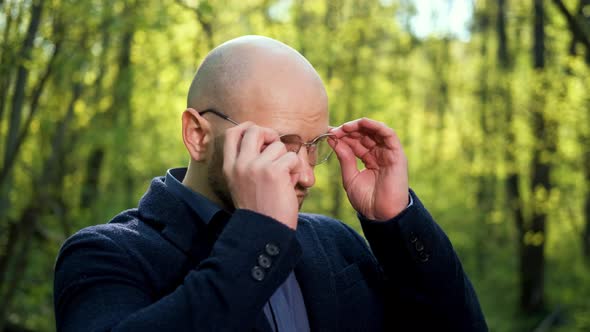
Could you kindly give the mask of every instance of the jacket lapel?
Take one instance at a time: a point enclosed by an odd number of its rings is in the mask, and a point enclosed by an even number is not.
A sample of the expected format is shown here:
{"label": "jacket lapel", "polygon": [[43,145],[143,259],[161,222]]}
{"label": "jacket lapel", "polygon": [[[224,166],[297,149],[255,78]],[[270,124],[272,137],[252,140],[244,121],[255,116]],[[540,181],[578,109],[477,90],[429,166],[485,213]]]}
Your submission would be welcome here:
{"label": "jacket lapel", "polygon": [[332,331],[338,329],[338,322],[337,318],[338,302],[335,291],[335,282],[330,263],[314,229],[308,221],[300,218],[296,236],[301,245],[303,251],[301,259],[295,268],[295,275],[300,286],[304,300],[308,316],[311,331]]}
{"label": "jacket lapel", "polygon": [[141,199],[139,203],[138,210],[143,220],[160,229],[162,236],[186,254],[189,255],[196,231],[196,221],[198,217],[192,213],[188,207],[181,203],[166,189],[163,176],[153,180],[148,190]]}

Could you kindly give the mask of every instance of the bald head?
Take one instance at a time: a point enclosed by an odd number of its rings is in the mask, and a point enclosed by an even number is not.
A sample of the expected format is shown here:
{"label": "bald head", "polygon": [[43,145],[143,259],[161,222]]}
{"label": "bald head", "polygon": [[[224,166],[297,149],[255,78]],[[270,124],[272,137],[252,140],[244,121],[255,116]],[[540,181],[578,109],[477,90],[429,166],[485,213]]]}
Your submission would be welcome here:
{"label": "bald head", "polygon": [[[183,114],[183,136],[184,142],[191,156],[191,161],[184,182],[192,184],[192,187],[226,207],[233,206],[231,194],[222,170],[224,165],[225,133],[233,125],[212,113],[200,115],[196,112],[211,108],[226,114],[239,123],[249,121],[259,126],[272,129],[279,134],[295,134],[300,136],[302,140],[309,142],[328,131],[328,105],[326,92],[320,77],[308,61],[294,49],[278,41],[269,38],[257,36],[246,36],[231,40],[217,47],[208,54],[195,75],[188,94],[188,108]],[[298,155],[302,161],[296,188],[299,193],[304,192],[316,182],[306,149],[300,149]]]}
{"label": "bald head", "polygon": [[302,93],[309,97],[317,98],[318,107],[327,107],[327,98],[321,79],[310,63],[298,52],[285,44],[270,38],[259,36],[243,36],[223,43],[210,52],[200,66],[193,80],[188,93],[187,106],[199,110],[214,108],[235,117],[244,112],[262,112],[266,110],[281,111],[285,106],[281,102],[289,102],[289,95],[296,99],[296,94]]}

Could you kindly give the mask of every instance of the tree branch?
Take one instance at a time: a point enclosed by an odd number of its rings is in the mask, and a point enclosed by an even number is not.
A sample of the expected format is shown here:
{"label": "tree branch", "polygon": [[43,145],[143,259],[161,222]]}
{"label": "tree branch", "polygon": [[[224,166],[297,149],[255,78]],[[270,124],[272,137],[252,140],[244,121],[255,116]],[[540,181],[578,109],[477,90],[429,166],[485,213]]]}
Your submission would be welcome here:
{"label": "tree branch", "polygon": [[38,109],[39,101],[46,83],[52,74],[55,65],[56,59],[61,49],[61,45],[63,40],[63,34],[59,24],[56,25],[54,29],[59,32],[52,55],[48,62],[45,72],[33,89],[29,112],[22,129],[19,133],[10,152],[5,154],[5,160],[0,171],[0,183],[4,182],[5,178],[10,172],[16,160],[16,157],[21,146],[28,134],[30,127],[30,125]]}
{"label": "tree branch", "polygon": [[562,0],[553,0],[553,3],[557,6],[559,10],[565,17],[571,30],[576,36],[579,42],[581,42],[586,48],[588,53],[590,50],[590,25],[584,21],[584,20],[577,16],[572,15],[565,5]]}
{"label": "tree branch", "polygon": [[[25,92],[29,74],[29,70],[26,63],[31,60],[32,49],[34,45],[34,40],[39,27],[43,10],[44,1],[34,1],[31,10],[31,17],[23,43],[18,56],[20,62],[18,66],[16,81],[13,94],[8,132],[6,139],[4,168],[6,168],[6,161],[16,148],[16,141],[20,130],[21,122],[22,110],[25,97]],[[3,184],[3,178],[0,178],[0,184]]]}
{"label": "tree branch", "polygon": [[184,2],[183,0],[175,0],[176,3],[185,8],[194,12],[197,18],[198,22],[205,33],[209,49],[211,49],[215,46],[213,43],[213,27],[211,22],[206,16],[200,6],[192,7]]}
{"label": "tree branch", "polygon": [[181,6],[186,9],[188,9],[195,12],[198,12],[198,8],[194,7],[192,7],[184,2],[183,0],[175,0],[175,2]]}

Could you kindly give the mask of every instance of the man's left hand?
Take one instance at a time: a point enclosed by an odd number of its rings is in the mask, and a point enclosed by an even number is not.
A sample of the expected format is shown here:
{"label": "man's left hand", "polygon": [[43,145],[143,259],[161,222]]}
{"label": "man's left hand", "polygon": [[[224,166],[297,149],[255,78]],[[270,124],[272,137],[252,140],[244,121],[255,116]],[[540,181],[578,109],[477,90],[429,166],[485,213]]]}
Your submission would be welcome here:
{"label": "man's left hand", "polygon": [[[407,160],[399,139],[393,129],[380,122],[365,118],[361,118],[344,124],[329,131],[335,135],[336,139],[329,139],[329,143],[335,151],[341,166],[343,185],[348,197],[353,208],[368,219],[385,221],[395,217],[407,207],[409,203],[408,169]],[[366,168],[360,171],[357,166],[357,158],[361,159]]]}

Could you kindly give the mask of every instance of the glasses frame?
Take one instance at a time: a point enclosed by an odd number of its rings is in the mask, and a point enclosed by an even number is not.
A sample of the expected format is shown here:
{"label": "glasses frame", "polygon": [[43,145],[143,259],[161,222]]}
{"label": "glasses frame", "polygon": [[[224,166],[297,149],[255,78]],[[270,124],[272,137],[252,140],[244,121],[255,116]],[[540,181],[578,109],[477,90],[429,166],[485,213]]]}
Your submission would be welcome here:
{"label": "glasses frame", "polygon": [[[299,153],[301,147],[305,146],[308,153],[309,154],[311,147],[316,146],[319,140],[325,138],[335,137],[335,135],[330,133],[325,133],[316,137],[308,142],[304,142],[300,136],[296,134],[284,134],[279,136],[281,139],[288,136],[296,136],[299,140],[299,146],[296,151],[291,149],[292,152]],[[227,115],[221,112],[211,108],[197,112],[202,116],[207,113],[211,113],[235,125],[239,125],[240,123],[234,120]],[[326,157],[313,163],[309,162],[310,166],[316,166],[323,163],[327,161],[334,151],[332,149],[326,156]]]}

